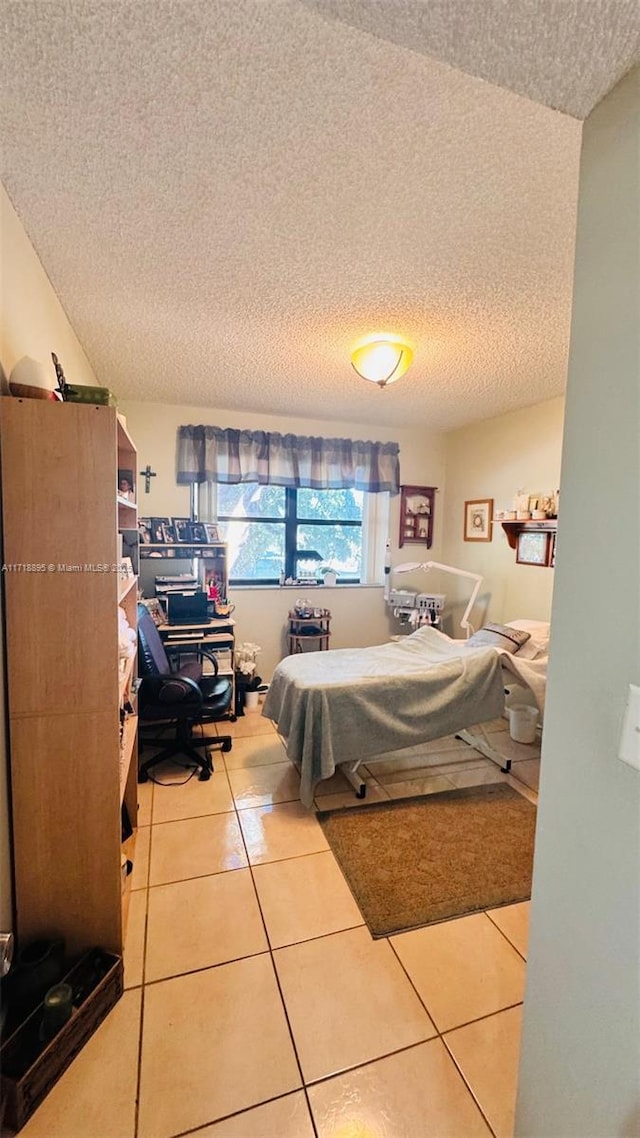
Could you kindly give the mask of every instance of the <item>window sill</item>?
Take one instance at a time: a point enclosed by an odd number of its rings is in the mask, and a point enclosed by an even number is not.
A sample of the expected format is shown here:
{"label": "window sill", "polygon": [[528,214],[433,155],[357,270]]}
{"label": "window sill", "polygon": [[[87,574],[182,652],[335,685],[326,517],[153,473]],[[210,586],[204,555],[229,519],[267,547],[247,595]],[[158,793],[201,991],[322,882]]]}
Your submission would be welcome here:
{"label": "window sill", "polygon": [[280,591],[290,593],[297,590],[299,594],[307,589],[314,594],[318,592],[333,593],[337,590],[370,589],[381,590],[385,587],[381,584],[346,583],[334,586],[312,585],[247,584],[237,585],[229,583],[229,590],[234,592],[249,591]]}

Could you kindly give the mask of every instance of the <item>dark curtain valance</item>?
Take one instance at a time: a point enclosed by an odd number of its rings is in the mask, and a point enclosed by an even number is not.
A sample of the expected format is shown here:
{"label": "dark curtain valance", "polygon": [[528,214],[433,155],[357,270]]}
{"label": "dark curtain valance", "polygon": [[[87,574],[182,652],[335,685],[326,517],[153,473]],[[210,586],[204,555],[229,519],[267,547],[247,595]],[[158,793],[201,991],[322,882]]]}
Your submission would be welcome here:
{"label": "dark curtain valance", "polygon": [[394,495],[399,491],[399,444],[343,439],[297,436],[272,432],[237,430],[200,425],[179,427],[177,442],[177,481],[181,484],[202,483],[206,481],[235,484],[249,482],[271,485],[320,489],[352,488],[372,493],[386,491]]}

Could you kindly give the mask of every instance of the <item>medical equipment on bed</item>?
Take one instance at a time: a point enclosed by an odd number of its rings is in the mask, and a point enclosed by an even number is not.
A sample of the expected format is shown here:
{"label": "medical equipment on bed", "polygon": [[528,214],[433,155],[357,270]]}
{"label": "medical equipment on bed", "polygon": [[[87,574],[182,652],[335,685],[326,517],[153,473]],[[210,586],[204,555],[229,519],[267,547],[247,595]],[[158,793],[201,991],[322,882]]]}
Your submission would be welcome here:
{"label": "medical equipment on bed", "polygon": [[[428,572],[432,569],[450,573],[454,575],[473,580],[475,584],[468,603],[459,624],[466,632],[468,638],[475,631],[468,619],[476,599],[482,580],[482,576],[447,565],[433,561],[426,562],[408,562],[395,566],[395,572],[401,573],[414,571],[420,569]],[[427,594],[419,594],[420,597]]]}

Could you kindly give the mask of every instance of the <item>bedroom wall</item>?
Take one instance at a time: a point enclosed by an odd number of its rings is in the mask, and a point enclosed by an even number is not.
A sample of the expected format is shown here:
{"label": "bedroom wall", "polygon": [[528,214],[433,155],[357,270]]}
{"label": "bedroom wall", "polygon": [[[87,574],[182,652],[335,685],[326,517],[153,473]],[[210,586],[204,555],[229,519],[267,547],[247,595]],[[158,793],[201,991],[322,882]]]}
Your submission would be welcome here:
{"label": "bedroom wall", "polygon": [[[2,379],[1,394],[7,393],[7,379],[16,362],[26,355],[48,364],[51,369],[52,388],[56,380],[50,354],[54,350],[63,364],[67,377],[89,385],[97,382],[83,350],[3,186],[0,183],[0,254],[2,261],[2,283],[0,335],[0,372]],[[5,721],[3,658],[0,652],[0,931],[12,928],[12,893],[10,863],[8,781]],[[0,606],[0,636],[3,636],[2,611]]]}
{"label": "bedroom wall", "polygon": [[542,758],[528,969],[516,1128],[518,1138],[595,1138],[640,1135],[640,772],[616,758],[628,683],[640,684],[640,346],[637,333],[640,304],[640,70],[634,70],[596,108],[584,124],[580,179],[573,315],[563,457],[561,524],[553,608],[549,679]]}
{"label": "bedroom wall", "polygon": [[[441,551],[443,522],[442,502],[444,483],[444,437],[421,429],[385,429],[371,425],[300,419],[295,417],[256,415],[246,412],[209,408],[129,402],[125,401],[121,407],[138,450],[139,467],[144,468],[148,462],[156,473],[148,496],[141,492],[139,509],[142,516],[183,516],[189,514],[189,489],[175,484],[176,428],[187,423],[203,423],[230,427],[393,441],[400,443],[401,480],[406,484],[433,485],[441,488],[436,500],[432,554],[438,557]],[[382,642],[401,629],[384,604],[382,585],[308,589],[309,600],[332,611],[331,647],[360,647]],[[304,590],[273,586],[230,589],[230,598],[235,605],[236,641],[250,640],[262,646],[258,670],[266,681],[285,652],[284,636],[288,611]],[[424,555],[417,545],[398,550],[399,498],[391,499],[390,530],[393,563]],[[171,572],[170,563],[165,560],[163,572]]]}
{"label": "bedroom wall", "polygon": [[[444,562],[483,575],[483,583],[472,621],[477,628],[486,618],[498,622],[519,618],[550,620],[554,570],[544,567],[519,565],[500,524],[494,524],[491,542],[467,542],[463,540],[464,501],[493,498],[494,510],[510,508],[514,494],[520,489],[547,494],[554,493],[559,487],[564,408],[564,397],[559,397],[504,415],[489,419],[448,434],[445,439],[446,489],[444,508],[443,554]],[[459,612],[469,595],[467,587],[449,576],[448,592],[452,600],[457,594],[465,599],[456,607]]]}
{"label": "bedroom wall", "polygon": [[69,382],[91,385],[99,382],[38,257],[4,188],[0,182],[0,246],[2,257],[2,321],[0,327],[0,361],[6,379],[17,361],[26,355],[44,363],[51,374],[51,387],[55,387],[55,374],[51,358],[52,351],[57,354]]}

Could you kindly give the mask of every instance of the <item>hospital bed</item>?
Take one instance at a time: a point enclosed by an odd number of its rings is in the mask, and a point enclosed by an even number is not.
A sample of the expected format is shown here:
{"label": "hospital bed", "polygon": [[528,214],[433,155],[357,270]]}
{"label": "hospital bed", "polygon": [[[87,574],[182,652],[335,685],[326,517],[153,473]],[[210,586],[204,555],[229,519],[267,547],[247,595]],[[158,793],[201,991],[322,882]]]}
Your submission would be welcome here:
{"label": "hospital bed", "polygon": [[[367,789],[357,770],[363,762],[454,733],[508,772],[511,763],[493,749],[481,725],[503,714],[506,682],[521,684],[542,711],[546,670],[546,653],[539,650],[525,652],[526,643],[518,651],[522,659],[500,648],[469,641],[454,640],[432,627],[423,627],[400,640],[368,648],[331,650],[323,653],[301,653],[283,659],[275,669],[262,712],[275,723],[290,758],[301,771],[301,801],[310,808],[316,784],[341,770],[361,798]],[[481,734],[471,734],[470,727],[478,728]],[[515,625],[539,622],[511,622]]]}

